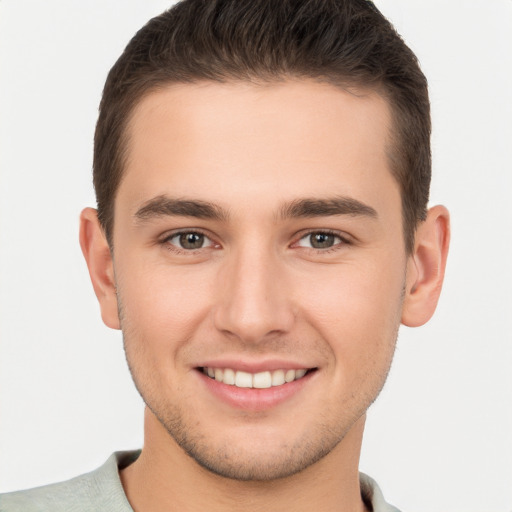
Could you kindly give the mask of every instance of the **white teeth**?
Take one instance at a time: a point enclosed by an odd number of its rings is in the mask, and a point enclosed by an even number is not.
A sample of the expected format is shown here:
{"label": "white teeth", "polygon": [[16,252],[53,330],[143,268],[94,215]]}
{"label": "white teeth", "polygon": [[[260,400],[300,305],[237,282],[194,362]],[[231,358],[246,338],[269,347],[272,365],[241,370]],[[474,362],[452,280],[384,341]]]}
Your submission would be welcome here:
{"label": "white teeth", "polygon": [[296,374],[295,370],[291,369],[292,370],[287,370],[285,374],[285,382],[289,383],[295,380]]}
{"label": "white teeth", "polygon": [[230,385],[235,385],[235,374],[234,370],[230,369],[225,369],[224,372],[224,383]]}
{"label": "white teeth", "polygon": [[277,370],[273,372],[272,373],[272,386],[276,386],[281,385],[285,383],[285,374],[284,370]]}
{"label": "white teeth", "polygon": [[237,371],[236,373],[235,382],[235,386],[239,387],[248,388],[252,387],[252,374],[245,372],[241,371]]}
{"label": "white teeth", "polygon": [[269,371],[265,371],[265,372],[258,373],[253,375],[253,381],[252,386],[255,388],[270,388],[272,384],[272,377],[270,372]]}
{"label": "white teeth", "polygon": [[234,385],[241,388],[254,388],[263,389],[281,385],[292,382],[306,376],[307,369],[291,369],[285,370],[281,369],[273,371],[265,371],[253,374],[242,371],[238,371],[228,368],[218,368],[204,367],[202,372],[219,382],[230,385]]}

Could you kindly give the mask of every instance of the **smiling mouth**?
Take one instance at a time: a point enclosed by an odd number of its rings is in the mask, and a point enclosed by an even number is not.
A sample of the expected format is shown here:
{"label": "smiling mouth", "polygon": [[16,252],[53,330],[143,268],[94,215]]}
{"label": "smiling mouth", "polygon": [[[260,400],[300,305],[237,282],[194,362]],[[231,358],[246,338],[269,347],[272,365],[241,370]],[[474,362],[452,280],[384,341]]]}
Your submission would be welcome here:
{"label": "smiling mouth", "polygon": [[202,367],[198,369],[212,379],[219,382],[241,388],[248,388],[263,389],[280,386],[301,379],[307,374],[317,369],[280,369],[272,371],[266,371],[255,373],[234,370],[230,368],[222,368]]}

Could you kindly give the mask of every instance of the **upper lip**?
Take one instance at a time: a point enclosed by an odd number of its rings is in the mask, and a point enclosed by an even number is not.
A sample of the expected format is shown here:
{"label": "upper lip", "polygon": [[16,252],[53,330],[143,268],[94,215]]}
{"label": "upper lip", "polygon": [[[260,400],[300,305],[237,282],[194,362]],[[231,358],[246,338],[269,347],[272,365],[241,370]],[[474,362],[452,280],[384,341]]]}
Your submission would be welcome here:
{"label": "upper lip", "polygon": [[316,366],[288,360],[274,359],[269,359],[257,361],[250,361],[246,360],[229,358],[230,359],[219,359],[204,361],[197,365],[195,367],[204,368],[219,368],[221,369],[228,368],[239,371],[244,371],[250,373],[257,373],[267,371],[273,371],[281,369],[285,370],[294,369],[311,369],[316,367]]}

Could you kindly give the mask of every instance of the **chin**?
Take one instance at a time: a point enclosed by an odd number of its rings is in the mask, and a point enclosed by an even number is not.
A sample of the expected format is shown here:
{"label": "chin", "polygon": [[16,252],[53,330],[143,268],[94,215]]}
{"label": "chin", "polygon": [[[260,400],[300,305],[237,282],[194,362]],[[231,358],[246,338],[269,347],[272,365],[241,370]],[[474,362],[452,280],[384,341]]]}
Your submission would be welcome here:
{"label": "chin", "polygon": [[269,481],[286,478],[299,473],[317,462],[330,453],[331,448],[326,446],[316,447],[302,444],[300,448],[296,446],[288,446],[281,449],[273,449],[271,454],[266,450],[258,450],[252,449],[246,453],[232,446],[219,449],[202,450],[197,446],[182,446],[185,452],[199,465],[210,472],[224,478],[240,481]]}
{"label": "chin", "polygon": [[[240,481],[270,481],[286,478],[301,472],[317,463],[333,451],[343,440],[357,420],[345,422],[346,428],[341,427],[342,421],[338,426],[338,430],[322,425],[305,425],[291,437],[289,427],[285,436],[282,429],[268,428],[264,429],[257,425],[240,426],[240,432],[223,430],[222,427],[204,428],[196,422],[186,420],[186,416],[179,414],[169,414],[159,415],[152,411],[155,418],[179,447],[184,452],[200,466],[210,472],[224,478]],[[215,432],[220,435],[211,435]]]}

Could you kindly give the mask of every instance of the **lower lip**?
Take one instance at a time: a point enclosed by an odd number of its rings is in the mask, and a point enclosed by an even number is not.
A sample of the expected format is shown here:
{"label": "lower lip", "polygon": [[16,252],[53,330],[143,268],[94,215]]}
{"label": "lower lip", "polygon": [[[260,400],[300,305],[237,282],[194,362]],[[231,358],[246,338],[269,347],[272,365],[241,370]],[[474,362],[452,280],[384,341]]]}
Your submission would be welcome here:
{"label": "lower lip", "polygon": [[302,389],[313,377],[317,371],[309,372],[303,377],[297,380],[278,386],[263,389],[253,388],[243,388],[232,385],[225,384],[209,377],[198,370],[198,374],[210,392],[225,403],[234,408],[250,411],[263,411],[275,407],[297,395]]}

